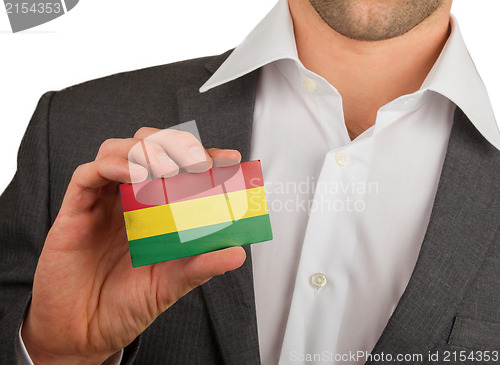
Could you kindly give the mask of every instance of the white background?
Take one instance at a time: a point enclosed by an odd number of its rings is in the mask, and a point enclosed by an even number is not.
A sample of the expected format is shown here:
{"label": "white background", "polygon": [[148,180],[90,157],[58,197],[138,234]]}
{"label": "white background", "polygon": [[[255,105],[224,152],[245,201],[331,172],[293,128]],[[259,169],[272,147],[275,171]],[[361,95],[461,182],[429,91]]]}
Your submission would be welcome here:
{"label": "white background", "polygon": [[[275,4],[275,0],[211,0],[170,1],[166,0],[80,0],[79,4],[67,14],[53,21],[24,32],[12,34],[5,9],[0,4],[0,153],[1,159],[0,192],[4,190],[15,172],[17,150],[23,134],[40,96],[46,91],[59,89],[91,79],[118,72],[167,63],[179,60],[221,53],[239,44],[244,37]],[[500,13],[500,0],[455,0],[452,11],[458,19],[461,30],[477,68],[487,87],[498,121],[500,113],[500,69],[496,65],[500,64],[498,17]]]}

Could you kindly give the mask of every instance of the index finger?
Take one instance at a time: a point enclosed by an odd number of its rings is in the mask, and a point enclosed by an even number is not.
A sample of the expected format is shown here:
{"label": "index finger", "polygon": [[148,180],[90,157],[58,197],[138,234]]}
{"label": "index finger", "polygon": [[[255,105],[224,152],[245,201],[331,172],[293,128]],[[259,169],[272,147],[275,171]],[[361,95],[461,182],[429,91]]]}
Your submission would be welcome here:
{"label": "index finger", "polygon": [[192,133],[170,129],[159,130],[157,129],[144,127],[137,131],[134,137],[148,141],[154,142],[162,147],[171,159],[175,161],[179,167],[188,172],[202,172],[211,168],[213,164],[210,155],[204,148],[199,140]]}

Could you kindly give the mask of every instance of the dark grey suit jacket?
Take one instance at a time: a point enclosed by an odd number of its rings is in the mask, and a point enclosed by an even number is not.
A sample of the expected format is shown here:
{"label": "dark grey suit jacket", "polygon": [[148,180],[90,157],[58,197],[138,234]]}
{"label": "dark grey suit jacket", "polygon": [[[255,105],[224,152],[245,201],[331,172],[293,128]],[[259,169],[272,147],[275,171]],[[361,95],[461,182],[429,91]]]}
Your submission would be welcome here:
{"label": "dark grey suit jacket", "polygon": [[[253,113],[258,71],[202,94],[197,90],[225,58],[227,53],[218,57],[200,59],[115,75],[44,95],[38,105],[20,148],[17,173],[0,200],[0,364],[15,364],[17,332],[30,297],[34,271],[47,232],[56,216],[72,172],[79,164],[93,160],[100,144],[107,138],[132,136],[142,125],[163,128],[195,119],[205,146],[239,149],[245,161],[249,156]],[[462,112],[457,109],[447,154],[428,230],[411,280],[373,352],[423,354],[425,359],[414,363],[427,363],[427,353],[439,350],[500,350],[500,193],[500,153],[481,136]],[[252,275],[251,255],[247,246],[248,259],[240,269],[215,278],[185,296],[156,320],[125,352],[126,362],[142,364],[260,364]]]}

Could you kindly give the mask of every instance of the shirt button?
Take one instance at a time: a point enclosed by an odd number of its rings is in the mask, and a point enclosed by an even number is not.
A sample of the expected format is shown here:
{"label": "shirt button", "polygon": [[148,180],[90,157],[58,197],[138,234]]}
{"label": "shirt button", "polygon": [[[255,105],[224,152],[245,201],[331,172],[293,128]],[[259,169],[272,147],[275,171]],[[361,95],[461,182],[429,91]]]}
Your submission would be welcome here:
{"label": "shirt button", "polygon": [[335,154],[335,160],[338,165],[342,167],[348,165],[349,161],[349,155],[347,152],[343,151],[340,151]]}
{"label": "shirt button", "polygon": [[312,79],[308,78],[304,80],[302,85],[304,88],[305,89],[310,92],[314,92],[317,88],[317,83]]}
{"label": "shirt button", "polygon": [[319,289],[325,286],[327,282],[327,280],[326,276],[322,273],[317,273],[311,276],[311,282],[312,286],[318,289]]}

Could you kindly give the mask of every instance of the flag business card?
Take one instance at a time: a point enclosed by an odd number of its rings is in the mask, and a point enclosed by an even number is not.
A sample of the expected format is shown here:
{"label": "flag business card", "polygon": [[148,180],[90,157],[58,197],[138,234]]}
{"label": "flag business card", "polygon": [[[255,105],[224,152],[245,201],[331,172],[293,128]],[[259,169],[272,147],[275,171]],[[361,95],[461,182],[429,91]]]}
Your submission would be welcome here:
{"label": "flag business card", "polygon": [[137,267],[204,253],[234,246],[239,246],[271,240],[272,234],[260,161],[251,161],[227,167],[218,167],[199,174],[185,173],[169,178],[154,179],[135,184],[121,184],[120,191],[126,228],[133,267]]}

